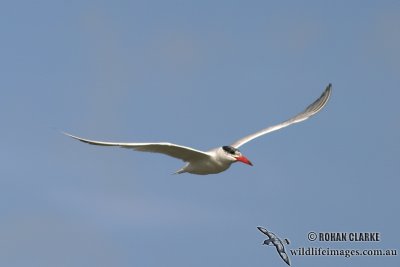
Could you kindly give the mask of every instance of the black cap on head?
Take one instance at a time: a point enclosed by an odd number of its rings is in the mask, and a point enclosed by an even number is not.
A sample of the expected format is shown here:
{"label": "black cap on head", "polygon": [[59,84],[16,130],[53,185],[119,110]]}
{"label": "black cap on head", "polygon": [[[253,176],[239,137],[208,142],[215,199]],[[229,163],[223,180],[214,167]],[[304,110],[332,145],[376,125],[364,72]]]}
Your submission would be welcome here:
{"label": "black cap on head", "polygon": [[234,155],[239,150],[231,146],[223,146],[223,148],[222,146],[223,150],[229,153]]}

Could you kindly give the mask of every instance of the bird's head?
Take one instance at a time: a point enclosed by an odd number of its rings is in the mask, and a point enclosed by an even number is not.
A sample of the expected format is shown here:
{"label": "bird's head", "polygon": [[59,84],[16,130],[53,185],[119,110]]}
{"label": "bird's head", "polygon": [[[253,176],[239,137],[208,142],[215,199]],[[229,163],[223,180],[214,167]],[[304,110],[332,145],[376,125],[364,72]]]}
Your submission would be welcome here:
{"label": "bird's head", "polygon": [[253,164],[244,156],[243,156],[239,150],[231,146],[223,146],[222,149],[226,158],[231,161],[234,162],[240,161],[240,162],[253,166]]}
{"label": "bird's head", "polygon": [[271,244],[271,240],[269,239],[265,240],[264,241],[262,244],[263,245],[270,245]]}

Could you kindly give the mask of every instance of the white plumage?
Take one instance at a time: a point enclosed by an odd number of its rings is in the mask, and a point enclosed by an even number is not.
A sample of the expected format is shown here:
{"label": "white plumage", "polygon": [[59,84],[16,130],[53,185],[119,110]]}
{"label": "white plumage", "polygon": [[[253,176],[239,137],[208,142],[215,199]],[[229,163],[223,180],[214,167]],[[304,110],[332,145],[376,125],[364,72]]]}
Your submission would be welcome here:
{"label": "white plumage", "polygon": [[188,147],[166,142],[152,143],[133,143],[107,142],[91,140],[64,133],[69,136],[82,142],[94,145],[107,146],[114,146],[131,149],[138,151],[158,153],[164,154],[176,158],[180,159],[188,163],[175,173],[182,173],[186,172],[194,174],[201,174],[201,175],[218,173],[224,171],[229,168],[232,163],[239,161],[249,165],[252,165],[248,159],[242,155],[238,148],[250,141],[261,136],[288,126],[305,120],[317,113],[325,106],[329,99],[331,94],[331,83],[326,88],[322,95],[302,112],[291,118],[279,124],[268,127],[238,140],[229,146],[224,146],[210,150],[205,152]]}

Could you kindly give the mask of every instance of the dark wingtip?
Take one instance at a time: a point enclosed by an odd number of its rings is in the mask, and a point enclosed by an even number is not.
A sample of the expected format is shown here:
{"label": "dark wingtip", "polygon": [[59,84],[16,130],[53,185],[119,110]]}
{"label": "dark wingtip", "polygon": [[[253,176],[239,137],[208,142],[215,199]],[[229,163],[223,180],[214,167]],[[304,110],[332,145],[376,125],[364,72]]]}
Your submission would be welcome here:
{"label": "dark wingtip", "polygon": [[332,87],[332,83],[329,83],[327,87],[326,86],[326,91],[331,91]]}
{"label": "dark wingtip", "polygon": [[257,229],[264,234],[266,234],[265,231],[267,231],[265,228],[258,226]]}
{"label": "dark wingtip", "polygon": [[83,140],[80,138],[78,138],[78,137],[66,132],[62,131],[61,132],[61,133],[69,137],[82,142],[85,142],[85,140]]}

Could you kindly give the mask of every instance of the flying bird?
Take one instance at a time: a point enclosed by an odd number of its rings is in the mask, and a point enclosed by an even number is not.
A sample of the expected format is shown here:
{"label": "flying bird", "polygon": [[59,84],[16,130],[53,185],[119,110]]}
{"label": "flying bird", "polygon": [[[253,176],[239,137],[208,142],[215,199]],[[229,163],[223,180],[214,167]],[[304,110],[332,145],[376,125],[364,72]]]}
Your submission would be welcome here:
{"label": "flying bird", "polygon": [[[278,253],[285,263],[287,263],[290,267],[290,261],[288,255],[286,254],[284,246],[282,241],[273,233],[269,231],[262,227],[257,227],[261,232],[269,237],[269,239],[265,240],[264,239],[263,245],[274,245]],[[284,239],[285,243],[288,244],[289,244],[289,240],[288,239]]]}
{"label": "flying bird", "polygon": [[179,159],[187,163],[174,174],[188,173],[201,175],[214,174],[222,172],[228,169],[232,163],[241,162],[252,166],[251,161],[241,153],[238,148],[250,141],[256,138],[296,123],[304,121],[317,113],[324,107],[330,98],[332,85],[330,83],[319,98],[307,107],[304,111],[285,121],[276,125],[265,128],[257,132],[244,137],[238,140],[232,144],[212,149],[208,151],[201,151],[193,148],[166,142],[144,143],[129,143],[107,142],[91,140],[75,136],[65,132],[63,133],[82,142],[94,145],[107,146],[114,146],[131,149],[138,151],[158,153],[164,154]]}

